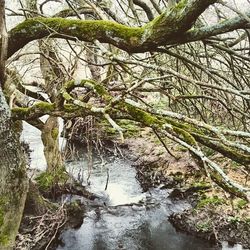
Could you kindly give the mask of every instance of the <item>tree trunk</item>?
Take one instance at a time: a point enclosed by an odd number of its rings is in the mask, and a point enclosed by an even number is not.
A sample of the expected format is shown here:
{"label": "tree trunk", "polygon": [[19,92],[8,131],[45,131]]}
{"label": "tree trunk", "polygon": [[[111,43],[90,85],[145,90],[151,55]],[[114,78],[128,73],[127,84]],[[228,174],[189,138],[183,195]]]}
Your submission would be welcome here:
{"label": "tree trunk", "polygon": [[63,165],[61,154],[59,147],[59,139],[58,118],[56,117],[50,116],[47,120],[42,131],[42,136],[41,134],[43,144],[44,146],[44,154],[46,159],[47,165],[47,171],[52,171],[58,168],[61,168]]}
{"label": "tree trunk", "polygon": [[[0,203],[0,250],[6,250],[13,249],[15,242],[15,238],[17,234],[21,220],[25,203],[28,184],[27,180],[25,158],[17,135],[14,131],[14,125],[10,118],[10,110],[0,86],[0,160]],[[0,5],[0,59],[1,57],[0,66],[0,74],[1,86],[4,86],[5,72],[5,61],[6,57],[5,55],[7,48],[7,42],[5,22],[5,14],[4,10],[5,6],[5,1],[1,0]]]}
{"label": "tree trunk", "polygon": [[0,169],[1,173],[0,180],[0,249],[12,249],[14,245],[16,235],[18,231],[23,212],[26,196],[28,184],[27,181],[25,159],[20,144],[18,136],[13,132],[13,124],[10,119],[10,112],[2,91],[0,89],[0,146],[1,144],[0,153]]}
{"label": "tree trunk", "polygon": [[[54,46],[53,41],[48,41],[38,40],[39,51],[41,52],[40,59],[40,67],[42,75],[45,81],[45,85],[44,87],[51,101],[54,102],[57,94],[57,89],[60,88],[63,81],[64,76],[62,71],[61,71],[59,59],[57,58]],[[46,160],[47,166],[47,171],[55,171],[57,167],[62,168],[63,164],[59,144],[59,129],[58,118],[50,116],[47,120],[43,127],[41,131],[42,133],[41,137],[44,147],[44,155]],[[34,17],[38,16],[35,12],[39,13],[39,9],[37,7],[37,0],[26,0],[25,4],[27,9],[33,11],[32,13],[28,13],[28,17]]]}

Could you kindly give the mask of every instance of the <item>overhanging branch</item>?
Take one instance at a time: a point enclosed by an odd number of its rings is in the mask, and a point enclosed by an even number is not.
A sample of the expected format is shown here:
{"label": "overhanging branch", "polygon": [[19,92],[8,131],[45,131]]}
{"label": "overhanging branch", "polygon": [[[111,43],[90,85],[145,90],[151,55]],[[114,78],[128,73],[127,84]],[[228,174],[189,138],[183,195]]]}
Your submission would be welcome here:
{"label": "overhanging branch", "polygon": [[189,30],[200,15],[206,10],[208,6],[218,1],[215,0],[182,0],[177,5],[172,8],[167,10],[159,16],[154,19],[143,27],[130,27],[110,21],[104,20],[70,20],[62,18],[48,18],[40,17],[29,19],[21,23],[9,32],[9,39],[8,58],[21,48],[31,41],[48,36],[56,38],[62,38],[74,40],[77,39],[82,41],[93,42],[94,40],[98,40],[103,43],[107,43],[112,44],[117,47],[131,53],[138,52],[152,51],[158,46],[170,44],[174,43],[177,36],[181,38],[183,44],[185,41],[185,33]]}

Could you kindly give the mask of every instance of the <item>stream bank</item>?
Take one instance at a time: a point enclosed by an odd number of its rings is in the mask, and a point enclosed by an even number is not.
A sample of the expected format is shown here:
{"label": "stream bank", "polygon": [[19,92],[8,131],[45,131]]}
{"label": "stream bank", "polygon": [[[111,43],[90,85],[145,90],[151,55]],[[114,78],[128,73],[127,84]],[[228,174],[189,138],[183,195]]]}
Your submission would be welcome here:
{"label": "stream bank", "polygon": [[[152,187],[160,186],[163,189],[171,189],[169,196],[173,202],[183,200],[188,201],[191,206],[190,208],[179,212],[175,212],[169,216],[169,220],[176,229],[199,238],[205,239],[224,247],[234,247],[237,249],[250,249],[250,205],[246,200],[235,197],[225,192],[219,187],[214,185],[210,179],[204,176],[199,167],[189,154],[187,150],[170,142],[170,140],[168,146],[169,154],[164,147],[155,140],[150,130],[145,130],[136,138],[130,138],[125,141],[125,146],[128,150],[127,154],[134,162],[133,164],[137,170],[137,177],[145,191]],[[216,155],[221,164],[230,177],[240,183],[243,181],[250,186],[249,180],[242,179],[242,173],[234,168],[231,174],[232,166],[223,162],[224,158],[220,155]]]}
{"label": "stream bank", "polygon": [[[234,214],[247,218],[248,205],[238,200],[234,201],[239,206],[237,211],[224,202],[225,198],[219,191],[214,189],[209,181],[204,178],[198,167],[189,155],[187,151],[170,144],[170,150],[176,157],[170,156],[162,146],[151,138],[150,131],[145,130],[135,138],[128,139],[122,144],[118,141],[111,140],[111,142],[103,146],[107,152],[113,152],[106,159],[95,157],[93,168],[89,169],[86,155],[79,154],[80,158],[67,162],[67,171],[85,186],[87,190],[96,194],[98,198],[93,201],[78,195],[65,195],[59,203],[64,204],[80,204],[82,208],[75,210],[74,215],[69,217],[76,218],[73,224],[59,228],[54,239],[60,238],[56,241],[47,249],[56,249],[56,244],[59,244],[57,250],[78,249],[154,249],[160,250],[165,249],[193,250],[197,249],[232,249],[223,241],[229,241],[231,245],[236,242],[242,243],[245,248],[249,248],[247,239],[238,234],[240,227],[235,228],[231,231],[232,225],[223,235],[216,224],[212,221],[208,223],[201,214],[208,215],[208,211],[212,211],[211,219],[221,221],[222,211],[227,219],[230,213],[234,215],[231,221],[237,222],[237,225],[243,225],[241,220]],[[242,229],[246,237],[249,231],[249,227],[247,223]],[[220,210],[219,217],[212,217],[215,212],[215,206]],[[189,235],[176,231],[175,228],[190,234]],[[235,249],[242,249],[241,246],[235,246]],[[123,155],[122,159],[118,157],[119,153]],[[107,173],[109,173],[109,178],[107,186]],[[215,231],[217,237],[211,237]],[[222,247],[214,243],[222,243]],[[223,197],[215,198],[218,194]],[[40,249],[36,247],[27,249]],[[33,151],[33,157],[37,155]],[[230,238],[226,232],[230,232]],[[196,236],[203,238],[199,240]],[[176,227],[173,227],[170,222]]]}

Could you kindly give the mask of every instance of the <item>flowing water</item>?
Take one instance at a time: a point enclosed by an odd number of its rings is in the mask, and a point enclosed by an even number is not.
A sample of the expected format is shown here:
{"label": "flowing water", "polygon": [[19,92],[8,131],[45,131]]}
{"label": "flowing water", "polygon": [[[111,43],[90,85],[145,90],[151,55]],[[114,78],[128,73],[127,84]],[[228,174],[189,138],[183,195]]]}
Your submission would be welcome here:
{"label": "flowing water", "polygon": [[[168,198],[170,190],[155,188],[143,193],[139,183],[136,179],[136,172],[129,161],[115,157],[107,157],[104,161],[95,156],[93,168],[89,169],[86,157],[82,159],[67,163],[67,169],[87,187],[89,191],[95,193],[99,197],[95,201],[91,201],[78,197],[67,197],[67,199],[80,199],[85,204],[87,209],[83,223],[79,229],[69,229],[63,232],[60,237],[62,244],[58,246],[57,250],[114,250],[118,249],[135,250],[194,250],[219,249],[208,242],[176,231],[168,221],[168,217],[171,213],[180,211],[189,207],[189,204],[184,201],[174,202]],[[42,150],[41,142],[39,140],[39,132],[26,125],[24,128],[23,139],[29,142],[34,151],[31,155],[32,166],[39,164],[40,169],[43,169],[45,163],[41,154]],[[232,248],[223,243],[222,249],[242,249],[238,245]]]}

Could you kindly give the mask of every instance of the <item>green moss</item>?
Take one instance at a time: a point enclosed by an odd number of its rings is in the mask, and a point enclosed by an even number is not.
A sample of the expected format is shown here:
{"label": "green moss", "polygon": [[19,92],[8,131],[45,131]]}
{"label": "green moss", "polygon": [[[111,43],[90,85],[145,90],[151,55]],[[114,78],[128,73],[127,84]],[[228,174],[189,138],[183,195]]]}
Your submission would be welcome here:
{"label": "green moss", "polygon": [[13,123],[13,127],[14,133],[17,133],[15,134],[20,135],[22,132],[23,128],[22,121],[16,121]]}
{"label": "green moss", "polygon": [[124,129],[124,133],[125,137],[131,137],[138,136],[139,132],[140,134],[141,129],[138,125],[138,122],[136,122],[132,120],[131,120],[122,119],[117,121],[117,124]]}
{"label": "green moss", "polygon": [[126,104],[126,107],[128,112],[136,121],[141,122],[145,125],[147,126],[151,126],[151,127],[158,124],[158,125],[161,124],[160,120],[146,112],[134,107],[135,106],[129,105],[131,104]]}
{"label": "green moss", "polygon": [[70,113],[74,113],[78,111],[79,111],[80,107],[77,106],[72,104],[64,104],[64,108],[66,112]]}
{"label": "green moss", "polygon": [[73,80],[69,81],[68,80],[65,84],[64,82],[64,87],[67,91],[71,91],[75,86],[75,81]]}
{"label": "green moss", "polygon": [[208,157],[214,155],[215,151],[213,149],[206,147],[204,147],[203,151],[206,156]]}
{"label": "green moss", "polygon": [[184,141],[189,144],[192,145],[196,145],[196,141],[192,135],[188,132],[178,127],[174,126],[173,127],[174,132],[178,133],[177,134],[182,136]]}
{"label": "green moss", "polygon": [[242,209],[246,207],[248,203],[248,201],[244,199],[240,199],[237,203],[237,207],[238,209]]}
{"label": "green moss", "polygon": [[108,101],[112,99],[111,98],[108,92],[105,87],[101,84],[98,83],[94,81],[88,80],[82,80],[81,83],[82,86],[90,88],[94,90],[94,92],[95,92],[101,97],[102,97]]}
{"label": "green moss", "polygon": [[240,197],[244,199],[246,198],[246,193],[240,191],[236,188],[232,186],[225,182],[221,176],[221,175],[214,171],[215,172],[210,172],[210,175],[213,181],[219,186],[229,193],[234,194],[236,196]]}
{"label": "green moss", "polygon": [[4,213],[2,209],[0,207],[0,228],[3,224],[4,220]]}
{"label": "green moss", "polygon": [[183,10],[187,4],[188,1],[186,0],[182,0],[180,1],[175,5],[174,9],[178,11]]}
{"label": "green moss", "polygon": [[55,104],[53,103],[44,102],[40,102],[35,104],[31,107],[24,107],[26,108],[20,107],[14,108],[10,111],[12,111],[12,117],[14,117],[16,119],[24,119],[31,114],[37,112],[45,114],[47,114],[54,110],[55,108]]}
{"label": "green moss", "polygon": [[42,173],[35,178],[40,189],[41,190],[46,192],[50,191],[55,185],[65,184],[68,179],[69,176],[68,175],[63,167],[59,167],[61,168],[55,169],[55,170],[50,172],[48,171]]}
{"label": "green moss", "polygon": [[7,246],[9,243],[9,239],[8,235],[4,235],[0,234],[0,244],[4,246]]}
{"label": "green moss", "polygon": [[73,99],[70,95],[69,92],[73,90],[76,87],[85,87],[85,88],[93,90],[96,93],[101,97],[102,97],[108,101],[112,100],[111,99],[111,97],[106,89],[103,85],[96,82],[92,80],[85,79],[80,82],[70,81],[69,81],[64,84],[64,88],[61,91],[62,95],[65,100],[69,101]]}
{"label": "green moss", "polygon": [[100,84],[95,84],[94,88],[95,90],[98,94],[98,95],[103,96],[108,95],[108,93],[105,88],[105,87]]}
{"label": "green moss", "polygon": [[196,207],[198,209],[199,209],[209,205],[220,205],[225,203],[225,200],[221,198],[218,197],[218,196],[215,196],[211,197],[206,197],[202,199],[201,198]]}
{"label": "green moss", "polygon": [[56,140],[58,137],[59,133],[59,129],[57,128],[53,128],[51,134],[53,139]]}
{"label": "green moss", "polygon": [[193,187],[204,188],[210,188],[211,186],[212,185],[204,181],[199,181],[201,182],[196,182],[192,184]]}
{"label": "green moss", "polygon": [[40,103],[36,103],[32,108],[37,108],[41,110],[45,113],[47,113],[54,110],[55,109],[55,105],[54,103],[42,102],[38,102]]}
{"label": "green moss", "polygon": [[14,108],[10,111],[12,112],[12,116],[24,117],[29,114],[30,110],[30,108],[26,108],[19,107],[15,108]]}
{"label": "green moss", "polygon": [[91,42],[95,40],[98,40],[102,42],[107,42],[119,44],[125,47],[129,50],[131,46],[136,46],[140,43],[140,39],[143,34],[144,29],[139,27],[131,27],[127,26],[114,22],[106,20],[78,20],[62,18],[49,18],[38,17],[29,19],[21,23],[14,28],[10,31],[12,39],[18,39],[18,35],[21,40],[26,38],[32,40],[33,37],[40,38],[50,34],[53,29],[55,37],[60,37],[59,33],[69,35],[72,37],[77,37],[79,40]]}
{"label": "green moss", "polygon": [[187,152],[188,150],[188,149],[180,145],[177,145],[176,147],[176,151]]}
{"label": "green moss", "polygon": [[4,211],[6,206],[7,201],[8,203],[8,198],[7,200],[6,196],[2,196],[0,199],[0,228],[1,228],[4,222],[4,213],[5,215]]}
{"label": "green moss", "polygon": [[69,92],[63,91],[62,95],[65,100],[68,101],[73,100],[72,96],[69,94],[67,93]]}

